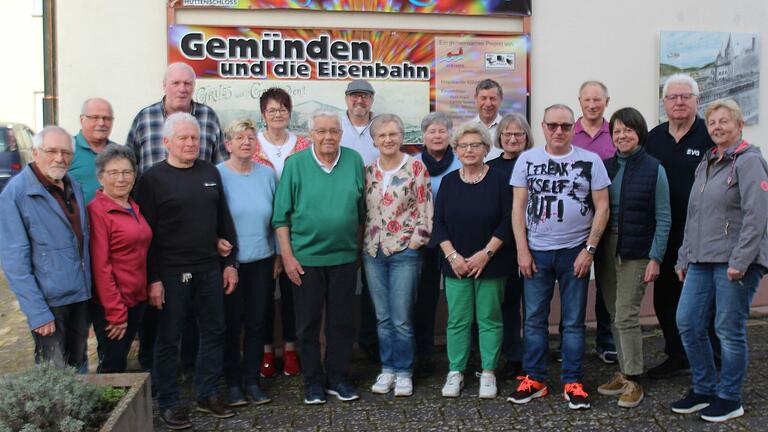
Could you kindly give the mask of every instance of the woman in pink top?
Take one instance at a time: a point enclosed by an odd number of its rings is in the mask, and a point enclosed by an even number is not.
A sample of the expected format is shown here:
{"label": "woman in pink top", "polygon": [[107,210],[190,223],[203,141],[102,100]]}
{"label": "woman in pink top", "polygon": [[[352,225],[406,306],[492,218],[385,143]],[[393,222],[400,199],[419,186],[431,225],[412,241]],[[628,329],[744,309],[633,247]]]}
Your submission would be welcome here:
{"label": "woman in pink top", "polygon": [[428,173],[424,164],[401,151],[404,134],[403,120],[393,114],[383,114],[373,120],[369,130],[380,153],[379,158],[366,168],[366,184],[365,189],[367,213],[364,236],[363,263],[371,297],[376,310],[380,357],[382,369],[371,389],[373,393],[386,394],[393,388],[395,396],[409,396],[413,393],[412,374],[414,354],[413,312],[421,264],[421,248],[427,244],[431,235],[433,215],[431,187]]}

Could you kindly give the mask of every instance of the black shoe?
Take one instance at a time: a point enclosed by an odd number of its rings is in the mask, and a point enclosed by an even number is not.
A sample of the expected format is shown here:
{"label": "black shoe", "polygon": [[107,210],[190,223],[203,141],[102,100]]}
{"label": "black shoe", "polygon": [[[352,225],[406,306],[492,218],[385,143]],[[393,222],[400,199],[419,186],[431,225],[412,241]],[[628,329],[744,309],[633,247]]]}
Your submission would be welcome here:
{"label": "black shoe", "polygon": [[161,411],[161,418],[167,428],[174,430],[178,430],[190,428],[192,427],[187,411],[183,408],[179,406],[175,406]]}
{"label": "black shoe", "polygon": [[507,380],[512,380],[516,379],[520,375],[522,368],[521,362],[517,361],[507,361],[504,366],[501,370],[497,375],[500,379]]}
{"label": "black shoe", "polygon": [[710,405],[700,411],[701,418],[706,421],[713,422],[723,422],[744,415],[744,410],[740,401],[734,401],[723,399],[718,397],[714,397]]}
{"label": "black shoe", "polygon": [[325,390],[321,384],[318,383],[308,384],[304,401],[304,404],[310,405],[325,404],[326,400]]}
{"label": "black shoe", "polygon": [[217,396],[212,396],[212,397],[197,400],[197,411],[207,413],[217,418],[222,418],[220,419],[229,418],[235,416],[235,412],[231,409]]}
{"label": "black shoe", "polygon": [[688,414],[696,412],[708,407],[712,401],[713,396],[696,394],[692,388],[683,398],[670,404],[670,407],[673,412],[680,414]]}
{"label": "black shoe", "polygon": [[690,374],[688,362],[684,360],[676,360],[669,358],[655,367],[648,369],[647,374],[648,378],[653,379],[664,379],[683,375]]}
{"label": "black shoe", "polygon": [[253,384],[247,387],[248,395],[255,405],[260,405],[269,403],[273,400],[260,388],[260,386],[256,384]]}
{"label": "black shoe", "polygon": [[414,370],[414,374],[416,378],[424,379],[429,377],[433,375],[435,371],[434,363],[430,356],[425,356],[420,358],[416,363]]}
{"label": "black shoe", "polygon": [[335,396],[342,401],[351,401],[359,399],[359,395],[357,391],[353,386],[348,383],[344,382],[334,384],[330,384],[326,389],[326,393]]}

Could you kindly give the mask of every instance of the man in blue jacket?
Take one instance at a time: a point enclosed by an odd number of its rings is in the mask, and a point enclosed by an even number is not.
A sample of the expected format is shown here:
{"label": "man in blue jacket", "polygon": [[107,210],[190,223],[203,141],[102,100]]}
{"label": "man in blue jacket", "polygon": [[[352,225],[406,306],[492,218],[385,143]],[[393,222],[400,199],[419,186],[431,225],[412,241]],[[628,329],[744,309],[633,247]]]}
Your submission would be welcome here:
{"label": "man in blue jacket", "polygon": [[72,366],[80,369],[87,359],[88,301],[91,297],[91,280],[87,213],[81,186],[66,174],[74,155],[74,144],[71,134],[58,126],[47,126],[33,138],[33,162],[10,181],[0,196],[0,262],[10,286],[27,318],[35,344],[35,362],[51,362],[57,367]]}

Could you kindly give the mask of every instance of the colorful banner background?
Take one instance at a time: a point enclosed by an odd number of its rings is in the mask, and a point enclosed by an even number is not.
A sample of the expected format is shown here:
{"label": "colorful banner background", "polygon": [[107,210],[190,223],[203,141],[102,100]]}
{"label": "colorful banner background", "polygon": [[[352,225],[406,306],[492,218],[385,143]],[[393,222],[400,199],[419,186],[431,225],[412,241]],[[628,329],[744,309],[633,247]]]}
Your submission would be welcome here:
{"label": "colorful banner background", "polygon": [[209,7],[235,9],[293,9],[327,11],[359,11],[397,13],[407,13],[473,15],[510,15],[527,16],[531,15],[531,0],[471,0],[467,1],[455,0],[403,0],[397,1],[385,0],[218,0],[176,0],[172,7],[181,8],[202,8]]}
{"label": "colorful banner background", "polygon": [[421,143],[420,120],[432,109],[449,113],[457,125],[475,116],[474,89],[478,81],[488,77],[497,80],[505,91],[500,113],[515,112],[527,114],[527,70],[529,39],[525,35],[511,36],[442,35],[431,33],[382,31],[307,30],[174,25],[168,28],[168,62],[184,62],[193,67],[199,79],[195,99],[214,107],[220,115],[224,124],[237,117],[247,116],[260,121],[258,99],[262,92],[272,86],[282,87],[293,96],[294,112],[291,128],[299,132],[305,131],[308,117],[314,109],[321,107],[345,112],[344,90],[350,79],[367,78],[376,90],[374,113],[393,112],[402,117],[406,125],[406,143]]}

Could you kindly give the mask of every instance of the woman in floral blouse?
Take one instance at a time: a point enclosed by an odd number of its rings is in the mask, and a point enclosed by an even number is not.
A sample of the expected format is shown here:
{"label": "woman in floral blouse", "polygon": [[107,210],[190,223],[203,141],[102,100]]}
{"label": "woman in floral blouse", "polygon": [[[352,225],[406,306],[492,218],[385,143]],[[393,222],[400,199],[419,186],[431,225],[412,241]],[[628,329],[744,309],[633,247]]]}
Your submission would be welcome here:
{"label": "woman in floral blouse", "polygon": [[415,302],[421,264],[420,248],[428,243],[432,227],[433,207],[430,180],[424,164],[401,151],[404,134],[403,122],[396,114],[384,114],[375,118],[370,126],[371,135],[380,153],[379,158],[366,168],[366,195],[367,217],[365,226],[363,262],[370,292],[376,310],[379,347],[382,369],[371,389],[373,393],[386,394],[394,387],[395,396],[409,396],[413,393],[412,374],[414,354],[413,307]]}

